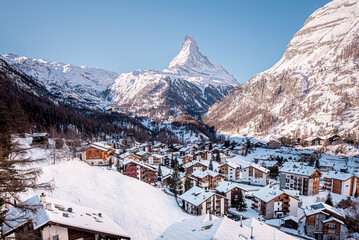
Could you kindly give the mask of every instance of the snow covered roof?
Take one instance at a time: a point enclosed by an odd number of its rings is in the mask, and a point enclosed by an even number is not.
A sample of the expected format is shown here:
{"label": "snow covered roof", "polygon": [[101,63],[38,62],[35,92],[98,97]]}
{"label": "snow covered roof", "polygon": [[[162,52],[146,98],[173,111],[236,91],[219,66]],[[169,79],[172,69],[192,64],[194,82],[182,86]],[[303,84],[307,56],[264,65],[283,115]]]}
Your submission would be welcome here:
{"label": "snow covered roof", "polygon": [[[190,219],[186,219],[181,222],[173,224],[156,238],[158,240],[180,240],[184,239],[189,240],[204,240],[215,239],[228,240],[237,239],[241,240],[245,239],[247,240],[251,239],[258,240],[275,240],[280,239],[293,240],[297,239],[279,230],[253,218],[244,222],[242,227],[239,222],[233,221],[225,216],[222,218],[218,218],[214,216],[209,217],[208,213],[207,215],[197,217]],[[251,238],[251,234],[253,234],[253,238]]]}
{"label": "snow covered roof", "polygon": [[205,190],[205,189],[195,186],[193,186],[193,187],[181,195],[179,198],[193,205],[197,206],[199,205],[215,194],[215,193],[208,191]]}
{"label": "snow covered roof", "polygon": [[230,161],[225,161],[227,162],[219,166],[226,165],[227,165],[235,169],[238,168],[242,167],[238,164],[234,162]]}
{"label": "snow covered roof", "polygon": [[245,191],[247,191],[247,189],[245,189],[241,186],[240,186],[235,183],[230,182],[226,181],[225,181],[215,189],[219,192],[221,192],[226,193],[237,187]]}
{"label": "snow covered roof", "polygon": [[203,163],[204,162],[198,161],[192,161],[184,165],[185,169],[186,168],[190,167],[198,163],[204,166],[208,166]]}
{"label": "snow covered roof", "polygon": [[279,162],[275,160],[261,160],[257,162],[259,163],[258,164],[264,167],[269,168],[273,167],[274,166]]}
{"label": "snow covered roof", "polygon": [[323,223],[330,222],[330,221],[334,221],[338,222],[343,225],[344,225],[344,222],[336,218],[332,217],[329,218],[323,221]]}
{"label": "snow covered roof", "polygon": [[[38,206],[38,210],[35,214],[29,211],[24,214],[32,221],[33,228],[35,230],[45,225],[50,222],[71,227],[94,231],[108,235],[119,236],[130,239],[130,236],[119,226],[111,219],[107,216],[94,209],[83,207],[79,205],[60,200],[47,197],[44,203],[40,202],[40,197],[37,195],[24,202],[24,203]],[[3,234],[8,234],[14,229],[29,221],[30,220],[22,220],[18,221],[13,221],[3,225]],[[22,212],[17,208],[13,207],[5,214],[10,218],[14,216],[18,216]],[[46,209],[46,205],[51,205],[51,210]]]}
{"label": "snow covered roof", "polygon": [[256,169],[265,173],[268,173],[269,171],[270,170],[266,168],[259,165],[255,163],[249,163],[248,165],[242,168],[242,169],[246,169],[247,168],[252,167]]}
{"label": "snow covered roof", "polygon": [[327,213],[323,212],[323,210],[327,210],[342,217],[344,217],[344,215],[343,214],[339,212],[331,206],[323,202],[321,202],[314,204],[310,205],[310,209],[306,209],[304,212],[305,215],[308,216],[322,212],[324,214],[328,215]]}
{"label": "snow covered roof", "polygon": [[153,171],[157,171],[156,168],[151,166],[144,163],[143,163],[136,161],[126,158],[127,159],[122,160],[122,164],[125,165],[131,163],[133,163],[140,166],[144,167]]}
{"label": "snow covered roof", "polygon": [[295,174],[299,175],[310,176],[317,170],[316,168],[309,166],[305,166],[298,163],[287,162],[283,164],[279,171],[282,172]]}
{"label": "snow covered roof", "polygon": [[280,190],[277,186],[266,186],[255,192],[253,192],[253,196],[265,202],[268,202],[275,198],[280,196],[280,195],[284,194],[284,191]]}
{"label": "snow covered roof", "polygon": [[353,176],[353,174],[346,173],[334,171],[328,171],[330,172],[323,173],[323,177],[326,178],[335,179],[343,181],[345,181]]}
{"label": "snow covered roof", "polygon": [[45,133],[34,133],[33,132],[32,137],[43,137],[49,134]]}
{"label": "snow covered roof", "polygon": [[219,172],[210,171],[212,170],[200,171],[198,170],[192,173],[193,178],[194,177],[202,179],[203,178],[209,175],[212,177],[216,177],[221,174],[217,173]]}

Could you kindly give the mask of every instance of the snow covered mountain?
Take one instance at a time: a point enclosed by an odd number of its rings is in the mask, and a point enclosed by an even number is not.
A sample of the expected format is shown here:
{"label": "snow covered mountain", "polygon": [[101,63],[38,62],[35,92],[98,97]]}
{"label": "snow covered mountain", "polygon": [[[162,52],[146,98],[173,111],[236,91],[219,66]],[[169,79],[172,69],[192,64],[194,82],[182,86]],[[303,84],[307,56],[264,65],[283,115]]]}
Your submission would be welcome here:
{"label": "snow covered mountain", "polygon": [[245,135],[261,137],[286,136],[298,137],[323,136],[337,132],[345,133],[358,130],[359,126],[359,90],[358,86],[359,52],[359,2],[355,0],[334,0],[316,11],[307,19],[302,29],[298,31],[288,45],[284,54],[280,61],[268,70],[256,75],[249,81],[233,90],[220,102],[211,107],[205,119],[205,123],[216,126],[219,131],[232,135]]}
{"label": "snow covered mountain", "polygon": [[98,108],[99,109],[104,107],[111,103],[106,97],[106,90],[112,85],[119,74],[101,69],[83,66],[78,66],[56,62],[44,61],[46,60],[22,57],[12,54],[1,55],[0,58],[7,62],[11,67],[28,75],[41,84],[58,99],[66,103],[78,106],[82,106],[94,109]]}
{"label": "snow covered mountain", "polygon": [[193,38],[187,35],[179,53],[171,62],[168,69],[162,71],[154,70],[139,70],[129,73],[123,73],[117,78],[115,83],[111,88],[110,95],[116,103],[110,106],[109,109],[135,115],[163,119],[169,116],[174,116],[181,113],[187,113],[196,116],[200,115],[206,112],[211,105],[224,97],[231,88],[238,85],[237,81],[221,66],[213,62],[199,52],[197,44]]}

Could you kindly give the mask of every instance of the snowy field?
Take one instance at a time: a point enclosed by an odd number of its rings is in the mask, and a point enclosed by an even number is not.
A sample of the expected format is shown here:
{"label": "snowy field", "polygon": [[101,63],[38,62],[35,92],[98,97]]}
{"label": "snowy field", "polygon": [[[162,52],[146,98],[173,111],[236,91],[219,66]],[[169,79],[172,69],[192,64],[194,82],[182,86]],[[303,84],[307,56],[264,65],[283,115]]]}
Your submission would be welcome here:
{"label": "snowy field", "polygon": [[[171,224],[180,221],[185,218],[190,218],[191,216],[186,214],[178,207],[174,198],[165,194],[159,189],[137,180],[123,175],[117,172],[98,167],[92,167],[85,163],[77,160],[71,161],[49,166],[43,167],[43,173],[40,180],[45,181],[54,180],[56,188],[52,193],[45,193],[50,197],[63,200],[99,210],[111,217],[117,223],[135,240],[154,239]],[[28,198],[36,194],[32,192],[25,195],[24,198]]]}

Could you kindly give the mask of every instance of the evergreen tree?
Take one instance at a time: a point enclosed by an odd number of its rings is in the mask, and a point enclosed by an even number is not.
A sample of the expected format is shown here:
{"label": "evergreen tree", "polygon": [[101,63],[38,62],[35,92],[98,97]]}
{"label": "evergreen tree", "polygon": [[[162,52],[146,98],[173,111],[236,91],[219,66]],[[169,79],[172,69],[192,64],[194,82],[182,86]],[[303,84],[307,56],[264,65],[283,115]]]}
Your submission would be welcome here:
{"label": "evergreen tree", "polygon": [[332,197],[330,192],[329,192],[326,199],[325,203],[331,206],[333,206],[333,202]]}
{"label": "evergreen tree", "polygon": [[245,211],[246,211],[247,205],[245,201],[245,200],[244,196],[241,190],[239,193],[238,201],[238,205],[237,210],[242,212]]}
{"label": "evergreen tree", "polygon": [[108,165],[108,168],[111,169],[113,164],[113,162],[112,157],[110,157]]}
{"label": "evergreen tree", "polygon": [[236,208],[238,208],[238,204],[239,204],[238,198],[234,198],[234,199],[231,203],[231,207],[234,208],[238,209]]}
{"label": "evergreen tree", "polygon": [[319,159],[317,159],[315,165],[315,166],[318,170],[320,167]]}
{"label": "evergreen tree", "polygon": [[212,142],[210,142],[209,145],[209,150],[212,150],[213,148]]}
{"label": "evergreen tree", "polygon": [[224,143],[224,147],[227,148],[230,146],[230,141],[228,140],[227,139]]}
{"label": "evergreen tree", "polygon": [[212,171],[213,171],[213,163],[211,159],[209,165],[208,169]]}
{"label": "evergreen tree", "polygon": [[192,186],[191,181],[187,173],[186,172],[186,176],[184,184],[185,190],[185,192],[189,190]]}
{"label": "evergreen tree", "polygon": [[158,177],[162,177],[162,172],[160,164],[158,167],[158,172],[157,170],[158,176]]}
{"label": "evergreen tree", "polygon": [[182,184],[180,180],[179,171],[177,165],[175,165],[174,171],[173,171],[170,182],[169,187],[171,192],[174,193],[175,197],[176,199],[177,197],[178,193],[182,186],[180,185]]}
{"label": "evergreen tree", "polygon": [[218,162],[222,161],[221,160],[220,157],[220,153],[218,152],[217,151],[216,160]]}

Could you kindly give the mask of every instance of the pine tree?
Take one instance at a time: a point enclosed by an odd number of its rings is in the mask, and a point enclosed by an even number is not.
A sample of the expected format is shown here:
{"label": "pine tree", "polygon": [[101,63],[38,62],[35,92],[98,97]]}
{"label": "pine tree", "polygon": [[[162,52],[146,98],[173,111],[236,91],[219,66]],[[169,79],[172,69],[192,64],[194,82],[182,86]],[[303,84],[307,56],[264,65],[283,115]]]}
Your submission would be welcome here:
{"label": "pine tree", "polygon": [[332,197],[330,192],[329,192],[326,199],[325,203],[331,206],[333,206],[333,202]]}
{"label": "pine tree", "polygon": [[244,198],[242,191],[240,191],[239,194],[238,201],[238,205],[237,210],[242,212],[245,211],[246,211],[247,205]]}
{"label": "pine tree", "polygon": [[213,148],[212,142],[210,142],[209,145],[209,150],[212,150]]}
{"label": "pine tree", "polygon": [[175,165],[174,171],[173,171],[170,182],[169,187],[171,192],[174,193],[175,197],[177,198],[177,197],[179,190],[182,186],[181,187],[182,182],[180,180],[179,171],[177,165]]}
{"label": "pine tree", "polygon": [[162,177],[162,172],[160,164],[158,167],[158,177]]}
{"label": "pine tree", "polygon": [[319,159],[317,159],[315,165],[315,166],[318,170],[320,167]]}
{"label": "pine tree", "polygon": [[213,163],[211,159],[209,165],[208,169],[212,171],[213,171]]}
{"label": "pine tree", "polygon": [[218,162],[222,161],[221,160],[220,157],[220,153],[218,152],[217,151],[216,160]]}
{"label": "pine tree", "polygon": [[238,198],[235,198],[231,203],[231,207],[234,208],[238,209],[236,208],[238,208],[238,202],[239,204]]}
{"label": "pine tree", "polygon": [[191,181],[187,173],[186,172],[186,176],[184,184],[185,190],[185,192],[189,190],[192,186]]}
{"label": "pine tree", "polygon": [[356,198],[358,198],[358,190],[356,190],[354,196]]}
{"label": "pine tree", "polygon": [[[12,143],[10,134],[0,130],[0,185],[0,206],[2,210],[0,210],[0,224],[13,224],[14,222],[23,221],[28,219],[28,212],[35,212],[39,209],[37,205],[27,204],[16,204],[21,202],[19,195],[28,190],[52,190],[53,188],[52,183],[37,183],[38,178],[41,173],[41,169],[30,167],[28,167],[43,160],[33,160],[30,158],[25,158],[28,149],[21,149],[16,143]],[[19,214],[15,216],[6,216],[4,208],[5,204],[9,206],[13,206],[20,209]],[[33,239],[24,233],[23,238],[17,235],[17,239]]]}

